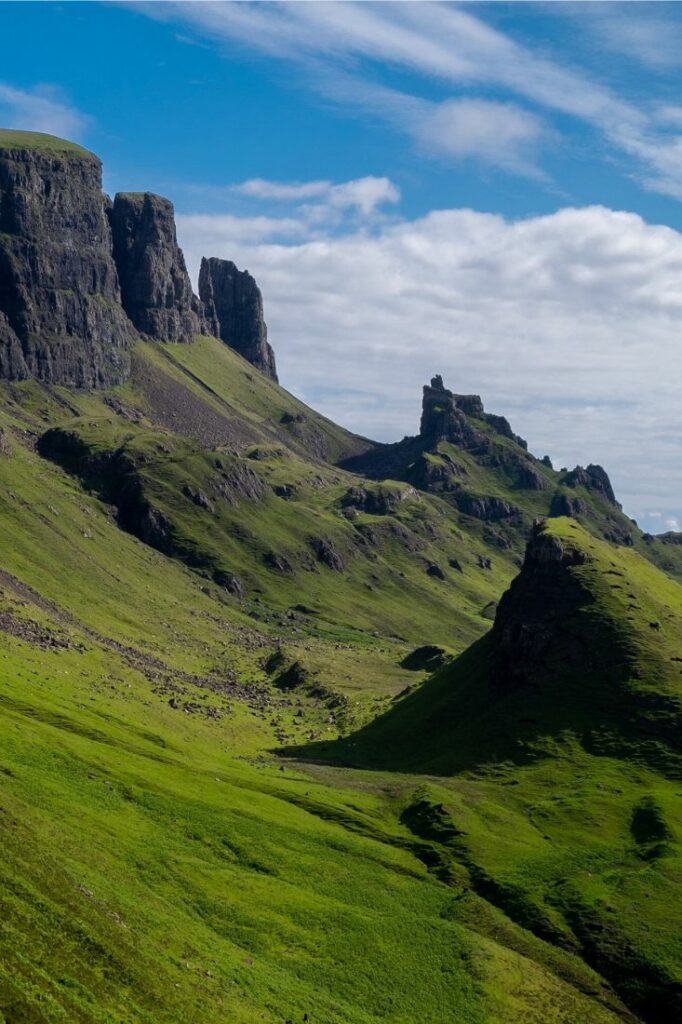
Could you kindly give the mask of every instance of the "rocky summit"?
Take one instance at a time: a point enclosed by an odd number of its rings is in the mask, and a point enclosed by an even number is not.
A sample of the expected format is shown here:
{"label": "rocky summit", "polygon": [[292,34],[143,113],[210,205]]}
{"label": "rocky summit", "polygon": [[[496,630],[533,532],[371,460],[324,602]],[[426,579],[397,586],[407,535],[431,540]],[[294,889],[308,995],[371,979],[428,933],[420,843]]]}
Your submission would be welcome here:
{"label": "rocky summit", "polygon": [[503,416],[488,413],[480,396],[449,391],[440,375],[414,390],[413,435],[387,445],[351,434],[278,385],[257,283],[228,260],[206,259],[196,298],[176,238],[172,204],[150,192],[103,196],[98,158],[73,144],[31,133],[1,132],[0,145],[0,1024],[284,1024],[669,1024],[682,1020],[682,536],[644,534],[622,511],[605,470],[592,463],[569,471],[533,454]]}
{"label": "rocky summit", "polygon": [[199,293],[214,333],[270,378],[277,381],[277,376],[274,352],[267,339],[267,328],[264,320],[262,295],[255,280],[247,270],[240,271],[232,261],[212,257],[202,260],[199,277]]}

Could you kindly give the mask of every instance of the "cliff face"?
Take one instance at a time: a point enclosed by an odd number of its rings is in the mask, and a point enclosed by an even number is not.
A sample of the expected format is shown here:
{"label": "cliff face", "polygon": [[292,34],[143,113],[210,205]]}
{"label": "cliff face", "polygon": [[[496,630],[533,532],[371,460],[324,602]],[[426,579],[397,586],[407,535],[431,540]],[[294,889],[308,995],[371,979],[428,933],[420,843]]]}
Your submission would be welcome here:
{"label": "cliff face", "polygon": [[157,340],[188,342],[203,329],[203,310],[192,289],[183,254],[177,243],[173,205],[169,200],[149,193],[124,193],[116,195],[110,214],[113,237],[113,250],[120,281],[122,304],[131,321],[139,331]]}
{"label": "cliff face", "polygon": [[264,320],[262,295],[253,277],[246,271],[239,271],[235,264],[229,261],[213,257],[202,260],[199,279],[199,294],[204,305],[211,330],[226,343],[273,380],[278,381],[274,353],[267,340],[267,328]]}
{"label": "cliff face", "polygon": [[21,146],[14,140],[6,144],[0,135],[0,374],[7,379],[19,379],[31,376],[45,382],[82,387],[108,386],[124,380],[129,368],[127,348],[133,332],[120,304],[120,293],[101,181],[101,164],[94,155],[76,147],[66,150]]}

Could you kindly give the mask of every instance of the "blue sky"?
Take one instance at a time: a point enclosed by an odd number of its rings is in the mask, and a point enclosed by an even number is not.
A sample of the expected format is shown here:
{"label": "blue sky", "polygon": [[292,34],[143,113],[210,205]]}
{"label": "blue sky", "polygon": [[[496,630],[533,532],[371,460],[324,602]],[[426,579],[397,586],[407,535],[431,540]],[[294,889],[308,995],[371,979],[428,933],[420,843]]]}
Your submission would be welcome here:
{"label": "blue sky", "polygon": [[250,268],[262,285],[270,328],[285,385],[355,429],[388,439],[415,429],[422,380],[439,370],[455,390],[482,392],[488,407],[507,414],[536,450],[568,464],[601,460],[611,472],[627,510],[652,529],[678,526],[682,516],[682,472],[679,461],[682,276],[682,5],[657,3],[379,4],[347,3],[0,3],[0,37],[5,41],[0,79],[0,123],[75,137],[103,157],[106,190],[149,189],[172,197],[191,271],[202,255],[225,255]]}

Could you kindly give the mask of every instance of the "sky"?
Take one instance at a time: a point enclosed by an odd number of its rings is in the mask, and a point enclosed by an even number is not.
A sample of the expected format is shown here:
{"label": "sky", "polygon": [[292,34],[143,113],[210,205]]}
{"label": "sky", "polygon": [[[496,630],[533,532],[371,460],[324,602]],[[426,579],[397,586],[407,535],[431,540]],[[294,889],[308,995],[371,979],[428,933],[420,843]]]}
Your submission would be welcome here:
{"label": "sky", "polygon": [[557,468],[592,462],[604,464],[627,513],[652,532],[682,529],[682,401],[682,6],[674,3],[361,3],[357,2],[0,3],[0,125],[48,132],[79,141],[103,158],[105,190],[149,190],[174,200],[179,238],[194,279],[202,255],[227,257],[255,275],[261,289],[282,385],[345,426],[381,441],[417,432],[422,384],[438,372],[454,392],[482,394],[487,410],[506,415],[537,455],[550,454]]}

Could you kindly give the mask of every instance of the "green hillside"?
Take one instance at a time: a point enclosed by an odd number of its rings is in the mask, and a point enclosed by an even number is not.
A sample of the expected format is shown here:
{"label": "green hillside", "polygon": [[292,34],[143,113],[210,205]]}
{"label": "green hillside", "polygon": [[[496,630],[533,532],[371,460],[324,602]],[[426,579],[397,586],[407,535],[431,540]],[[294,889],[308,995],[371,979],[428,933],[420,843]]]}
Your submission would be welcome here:
{"label": "green hillside", "polygon": [[592,537],[566,518],[535,531],[523,569],[501,601],[493,629],[456,660],[366,728],[336,744],[314,743],[298,752],[306,757],[428,777],[401,817],[419,836],[436,840],[446,869],[467,872],[467,884],[535,933],[564,948],[573,948],[611,982],[628,1006],[648,1021],[676,1020],[682,1010],[682,915],[675,894],[682,878],[682,805],[679,792],[682,773],[682,588],[629,548],[616,548]]}
{"label": "green hillside", "polygon": [[[566,488],[584,499],[583,523],[553,519],[546,535],[588,556],[538,588],[523,569],[495,617],[496,606],[518,572],[528,526],[553,492],[520,486],[508,467],[531,459],[486,423],[487,453],[443,445],[435,452],[422,448],[393,479],[369,470],[387,451],[321,418],[213,338],[186,345],[137,344],[130,382],[109,391],[85,393],[28,381],[0,386],[0,519],[4,540],[0,576],[0,874],[0,1020],[5,1023],[195,1021],[438,1024],[604,1024],[673,1021],[680,1009],[678,740],[680,587],[637,553],[649,543],[637,535],[628,547],[599,539],[619,509],[581,485]],[[512,497],[522,516],[501,527],[461,511],[455,498],[412,470],[446,455],[465,466],[472,495]],[[500,662],[499,624],[520,617],[538,624],[555,609],[546,647],[523,652],[524,679]],[[556,490],[563,477],[533,460]],[[353,460],[366,460],[367,477],[353,471]]]}

